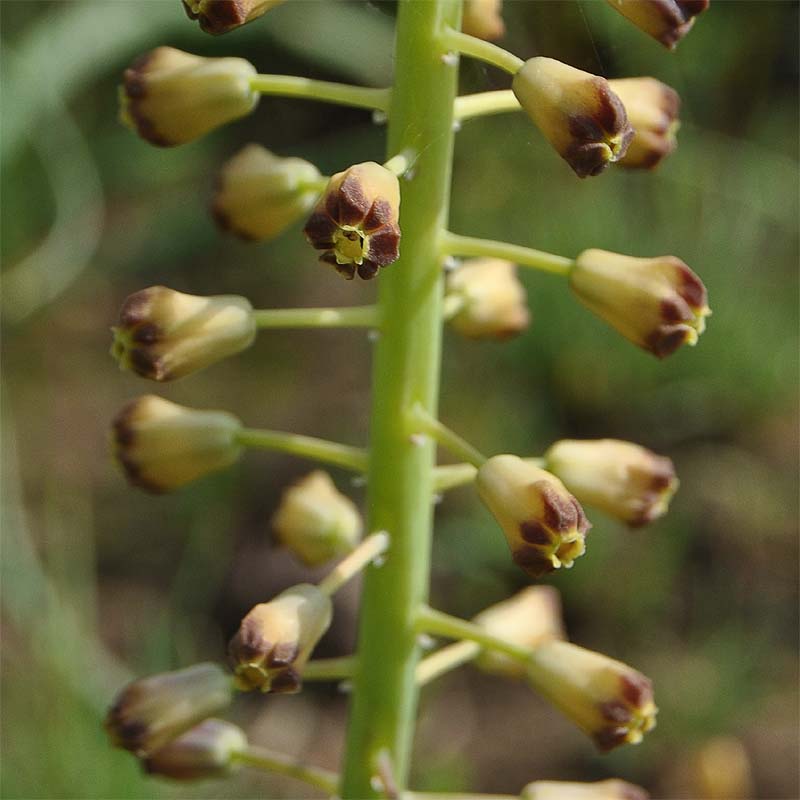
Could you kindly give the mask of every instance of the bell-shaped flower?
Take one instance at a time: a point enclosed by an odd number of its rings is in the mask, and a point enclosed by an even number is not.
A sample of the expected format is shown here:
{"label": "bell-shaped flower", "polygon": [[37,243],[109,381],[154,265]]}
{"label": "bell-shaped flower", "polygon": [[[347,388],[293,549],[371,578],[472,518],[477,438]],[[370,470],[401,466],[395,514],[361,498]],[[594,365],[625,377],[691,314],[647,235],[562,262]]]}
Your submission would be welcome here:
{"label": "bell-shaped flower", "polygon": [[505,32],[505,26],[502,14],[503,0],[465,0],[463,9],[462,30],[465,33],[487,41],[493,41],[501,38]]}
{"label": "bell-shaped flower", "polygon": [[609,4],[627,18],[641,30],[651,36],[669,49],[674,49],[678,43],[692,28],[696,16],[705,11],[710,5],[710,0],[606,0]]}
{"label": "bell-shaped flower", "polygon": [[189,19],[198,20],[200,27],[204,32],[214,35],[218,35],[237,28],[258,18],[271,9],[285,2],[285,0],[183,0],[183,5]]}

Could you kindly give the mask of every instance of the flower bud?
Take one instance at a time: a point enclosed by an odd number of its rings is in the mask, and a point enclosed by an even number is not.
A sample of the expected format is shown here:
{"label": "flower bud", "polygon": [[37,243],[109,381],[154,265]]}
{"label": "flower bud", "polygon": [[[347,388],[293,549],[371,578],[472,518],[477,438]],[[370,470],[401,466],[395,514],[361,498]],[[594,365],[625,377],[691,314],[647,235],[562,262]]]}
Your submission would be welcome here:
{"label": "flower bud", "polygon": [[680,98],[672,88],[654,78],[642,77],[613,80],[609,81],[609,85],[625,106],[628,119],[635,132],[625,156],[620,162],[622,166],[629,168],[653,169],[677,147],[676,135],[679,126],[678,115],[680,108]]}
{"label": "flower bud", "polygon": [[552,445],[544,456],[546,468],[560,478],[581,503],[594,506],[636,528],[651,522],[664,514],[679,484],[671,460],[633,443],[610,439],[584,441],[562,440]]}
{"label": "flower bud", "polygon": [[213,200],[212,213],[219,227],[247,240],[264,241],[275,237],[310,210],[319,195],[319,189],[315,185],[322,177],[314,165],[299,158],[286,158],[278,156],[257,144],[249,144],[226,162],[219,173]]}
{"label": "flower bud", "polygon": [[524,787],[520,796],[521,800],[648,800],[649,794],[640,787],[618,779],[611,779],[598,782],[588,783],[549,781],[538,781],[531,783]]}
{"label": "flower bud", "polygon": [[503,529],[515,563],[534,579],[563,566],[569,568],[585,550],[585,533],[591,527],[578,502],[555,476],[512,455],[499,455],[489,459],[478,470],[476,481],[478,493]]}
{"label": "flower bud", "polygon": [[[493,636],[526,648],[531,648],[545,641],[565,638],[561,613],[560,595],[553,586],[532,586],[524,589],[512,597],[488,608],[476,616],[473,621]],[[526,676],[526,666],[519,661],[496,651],[487,649],[481,653],[476,662],[478,667],[488,672],[519,678]]]}
{"label": "flower bud", "polygon": [[229,643],[229,655],[233,665],[239,687],[244,690],[259,689],[263,692],[294,693],[301,689],[301,672],[315,646],[330,625],[332,610],[331,599],[313,584],[300,584],[286,590],[269,602],[256,605],[243,619],[239,629]]}
{"label": "flower bud", "polygon": [[124,470],[130,483],[153,493],[159,493],[171,491],[205,475],[228,466],[238,459],[241,449],[236,437],[242,427],[241,422],[231,414],[221,411],[191,409],[152,395],[146,395],[129,402],[114,419],[112,426],[112,443],[114,456]]}
{"label": "flower bud", "polygon": [[222,34],[255,20],[272,8],[281,4],[286,0],[183,0],[184,9],[190,19],[198,20],[201,28],[204,32],[214,35]]}
{"label": "flower bud", "polygon": [[150,143],[166,147],[187,143],[226,123],[250,113],[258,102],[259,94],[251,89],[250,80],[256,73],[254,66],[242,58],[207,58],[193,55],[171,47],[159,47],[139,57],[125,72],[120,93],[120,120]]}
{"label": "flower bud", "polygon": [[377,163],[365,162],[333,175],[304,229],[305,237],[315,249],[325,251],[319,261],[331,265],[348,280],[356,275],[366,280],[373,278],[381,267],[387,266],[399,258],[400,227],[398,223],[400,192],[398,179],[392,172]]}
{"label": "flower bud", "polygon": [[129,296],[121,308],[118,325],[113,328],[114,340],[111,352],[122,368],[131,370],[143,377],[158,381],[168,381],[188,375],[249,347],[255,337],[256,329],[252,306],[246,298],[232,295],[204,297],[186,294],[161,286],[153,286]]}
{"label": "flower bud", "polygon": [[463,306],[450,321],[453,328],[461,334],[473,338],[490,338],[505,339],[513,337],[527,328],[530,320],[525,289],[517,277],[515,264],[501,259],[483,258],[466,261],[448,276],[448,294],[463,298]]}
{"label": "flower bud", "polygon": [[535,57],[527,61],[513,78],[512,89],[523,108],[558,152],[581,178],[599,174],[611,163],[623,159],[634,131],[628,122],[624,107],[604,78],[585,72],[553,59],[542,57]]}
{"label": "flower bud", "polygon": [[237,726],[219,719],[207,719],[148,756],[143,762],[144,769],[148,773],[178,780],[193,780],[219,778],[227,777],[237,765],[233,757],[247,748],[248,743],[245,733]]}
{"label": "flower bud", "polygon": [[707,303],[707,292],[699,277],[681,260],[673,256],[653,258],[636,258],[596,249],[581,252],[570,274],[570,285],[580,301],[629,340],[660,358],[670,355],[685,343],[693,346],[705,328],[705,317],[711,313]]}
{"label": "flower bud", "polygon": [[120,692],[107,714],[105,728],[114,745],[142,755],[150,755],[201,721],[228,706],[232,700],[233,688],[231,678],[221,667],[210,663],[203,663],[176,671],[158,674],[132,682]]}
{"label": "flower bud", "polygon": [[607,751],[625,743],[638,743],[646,732],[654,728],[657,709],[654,705],[651,682],[639,672],[622,663],[605,656],[564,641],[553,640],[540,645],[533,650],[528,671],[528,678],[534,687],[593,739],[599,750]]}
{"label": "flower bud", "polygon": [[694,18],[709,7],[710,0],[607,0],[607,2],[639,28],[670,49],[674,49],[679,41],[688,33],[694,23]]}
{"label": "flower bud", "polygon": [[346,496],[338,491],[330,476],[326,472],[317,470],[311,473],[284,492],[278,509],[273,519],[273,526],[280,541],[304,563],[309,566],[317,566],[352,550],[360,539],[363,531],[362,520],[354,503]]}
{"label": "flower bud", "polygon": [[462,32],[484,40],[493,41],[501,38],[505,32],[505,26],[502,16],[502,0],[465,0],[463,11]]}

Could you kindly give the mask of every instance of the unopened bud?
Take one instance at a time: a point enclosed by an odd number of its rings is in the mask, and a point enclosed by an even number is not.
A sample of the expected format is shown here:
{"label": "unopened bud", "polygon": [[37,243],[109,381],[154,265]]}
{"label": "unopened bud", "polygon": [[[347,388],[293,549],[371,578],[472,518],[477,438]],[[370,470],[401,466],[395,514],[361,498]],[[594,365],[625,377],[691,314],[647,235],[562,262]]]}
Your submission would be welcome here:
{"label": "unopened bud", "polygon": [[243,297],[231,295],[204,297],[186,294],[161,286],[153,286],[135,293],[126,299],[120,311],[118,325],[113,328],[114,340],[111,352],[122,368],[131,370],[143,377],[158,381],[168,381],[188,375],[249,347],[255,337],[256,327],[251,303]]}
{"label": "unopened bud", "polygon": [[330,476],[326,473],[318,470],[311,473],[285,491],[273,520],[273,526],[280,541],[308,566],[317,566],[351,551],[361,538],[363,527],[361,518],[355,504],[346,496],[338,491]]}
{"label": "unopened bud", "polygon": [[684,344],[694,345],[705,328],[705,317],[711,313],[707,303],[707,292],[699,277],[681,260],[673,256],[650,258],[636,258],[596,249],[581,252],[570,274],[570,285],[581,302],[632,342],[660,358],[671,354]]}
{"label": "unopened bud", "polygon": [[750,759],[744,746],[738,739],[731,737],[717,737],[706,742],[696,753],[691,764],[694,787],[698,797],[702,797],[711,800],[742,800],[755,797]]}
{"label": "unopened bud", "polygon": [[649,794],[640,787],[618,779],[610,779],[599,782],[587,783],[551,781],[538,781],[531,783],[524,787],[520,796],[521,800],[648,800]]}
{"label": "unopened bud", "polygon": [[709,7],[711,0],[607,0],[607,2],[640,29],[654,38],[669,49],[674,49],[677,44],[689,31],[695,22],[694,18]]}
{"label": "unopened bud", "polygon": [[536,578],[562,567],[569,568],[585,550],[585,535],[590,526],[579,503],[555,476],[512,455],[500,455],[491,458],[479,468],[476,480],[478,493],[503,529],[515,563],[529,575]]}
{"label": "unopened bud", "polygon": [[233,691],[231,677],[219,666],[209,663],[203,663],[176,671],[158,674],[134,681],[120,692],[106,716],[105,727],[114,745],[142,755],[150,755],[201,721],[227,707],[231,702]]}
{"label": "unopened bud", "polygon": [[609,81],[609,85],[625,106],[628,119],[635,132],[625,157],[620,162],[623,167],[631,168],[652,169],[676,149],[676,135],[679,125],[680,98],[672,88],[653,78],[643,77],[641,78],[629,78]]}
{"label": "unopened bud", "polygon": [[235,755],[244,751],[248,744],[245,733],[235,725],[219,719],[207,719],[176,738],[144,759],[143,766],[147,773],[184,781],[205,779],[222,778],[228,776],[236,766]]}
{"label": "unopened bud", "polygon": [[[550,586],[532,586],[524,589],[512,597],[488,608],[476,616],[473,621],[493,636],[529,649],[548,640],[565,638],[561,613],[561,600],[557,590]],[[519,678],[526,676],[526,666],[518,660],[493,650],[487,649],[481,653],[476,662],[478,667],[488,672]]]}
{"label": "unopened bud", "polygon": [[189,18],[198,20],[201,28],[204,32],[214,35],[222,34],[248,23],[258,18],[274,7],[282,4],[286,0],[183,0],[184,8]]}
{"label": "unopened bud", "polygon": [[530,317],[525,289],[518,278],[516,265],[508,261],[490,258],[468,260],[448,275],[448,294],[463,298],[463,305],[450,321],[453,328],[461,334],[473,338],[489,338],[506,339],[514,336],[526,329],[530,322]]}
{"label": "unopened bud", "polygon": [[656,708],[654,704],[651,682],[645,676],[623,663],[567,642],[554,640],[540,645],[532,651],[527,677],[535,687],[579,727],[590,736],[601,751],[607,751],[626,743],[638,743],[655,725]]}
{"label": "unopened bud", "polygon": [[462,29],[464,33],[489,41],[493,41],[502,37],[505,32],[505,26],[502,16],[502,0],[465,0],[463,12]]}
{"label": "unopened bud", "polygon": [[130,483],[151,492],[160,493],[176,489],[207,474],[228,466],[237,460],[242,450],[236,437],[243,425],[234,415],[222,411],[190,409],[153,395],[146,395],[129,402],[115,418],[112,425],[112,443],[114,456],[124,470]]}
{"label": "unopened bud", "polygon": [[189,142],[226,123],[250,113],[258,102],[259,94],[251,89],[250,82],[256,71],[252,64],[241,58],[204,58],[170,47],[159,47],[139,57],[125,72],[120,93],[120,119],[147,141],[158,146],[174,146]]}
{"label": "unopened bud", "polygon": [[521,105],[557,151],[580,177],[597,175],[610,164],[624,158],[634,131],[628,122],[624,106],[604,78],[585,72],[553,59],[542,57],[536,57],[527,61],[514,77],[512,88]]}
{"label": "unopened bud", "polygon": [[356,273],[365,281],[374,277],[380,269],[399,259],[400,228],[398,223],[400,192],[398,179],[391,171],[374,162],[365,162],[333,175],[304,229],[305,237],[315,249],[324,251],[320,261],[331,265],[347,279],[352,279]]}
{"label": "unopened bud", "polygon": [[314,165],[300,158],[277,156],[258,144],[249,144],[225,163],[218,176],[212,208],[213,215],[219,227],[247,240],[264,241],[275,237],[310,210],[319,195],[319,188],[314,185],[322,177]]}
{"label": "unopened bud", "polygon": [[633,443],[610,439],[596,440],[561,440],[552,445],[544,456],[546,468],[559,477],[580,502],[596,507],[634,527],[649,523],[665,513],[679,483],[671,460]]}
{"label": "unopened bud", "polygon": [[300,691],[302,670],[315,646],[330,625],[332,610],[331,599],[318,588],[310,584],[300,584],[286,590],[269,602],[256,605],[243,619],[239,629],[229,643],[229,654],[239,687],[244,690],[258,689],[263,692],[294,693]]}

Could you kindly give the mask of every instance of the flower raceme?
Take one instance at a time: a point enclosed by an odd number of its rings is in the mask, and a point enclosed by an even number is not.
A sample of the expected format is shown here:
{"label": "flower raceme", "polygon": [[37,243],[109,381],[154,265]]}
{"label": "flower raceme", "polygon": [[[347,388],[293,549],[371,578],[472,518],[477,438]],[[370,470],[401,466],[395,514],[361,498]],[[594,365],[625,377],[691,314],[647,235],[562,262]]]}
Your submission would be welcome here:
{"label": "flower raceme", "polygon": [[374,277],[380,269],[399,259],[400,228],[398,222],[400,199],[399,181],[393,173],[376,162],[364,162],[333,175],[304,229],[307,240],[315,249],[324,251],[319,260],[332,266],[347,279],[353,279],[356,273],[365,281]]}
{"label": "flower raceme", "polygon": [[528,678],[532,685],[591,737],[600,751],[607,751],[626,743],[638,743],[655,725],[656,708],[654,704],[651,682],[645,676],[623,663],[565,641],[551,640],[534,648],[529,661]]}
{"label": "flower raceme", "polygon": [[256,605],[243,619],[239,628],[229,645],[229,654],[239,688],[246,690],[258,689],[263,692],[282,693],[294,693],[300,691],[302,669],[318,641],[329,627],[332,614],[331,599],[315,585],[301,584],[286,590],[269,602]]}
{"label": "flower raceme", "polygon": [[610,439],[597,440],[560,440],[553,444],[544,455],[546,469],[559,477],[580,502],[596,507],[634,527],[642,526],[662,516],[666,511],[679,483],[671,460],[633,443]]}
{"label": "flower raceme", "polygon": [[674,49],[678,43],[691,29],[697,16],[709,7],[711,0],[607,0],[608,3],[644,32],[650,35],[669,49]]}
{"label": "flower raceme", "polygon": [[561,567],[569,568],[585,550],[585,535],[590,526],[579,503],[567,490],[557,477],[512,455],[500,455],[488,459],[478,470],[476,484],[479,495],[503,529],[514,562],[533,578],[540,577]]}
{"label": "flower raceme", "polygon": [[625,107],[628,118],[635,132],[625,156],[620,162],[621,166],[638,169],[653,169],[676,148],[676,133],[679,127],[678,115],[680,108],[680,98],[672,88],[654,78],[642,77],[613,80],[609,80],[610,87],[620,99]]}
{"label": "flower raceme", "polygon": [[219,227],[243,239],[254,241],[264,241],[276,237],[290,225],[310,211],[320,193],[318,184],[322,176],[314,165],[300,158],[280,157],[258,144],[248,144],[224,164],[217,178],[212,205],[212,214]]}
{"label": "flower raceme", "polygon": [[463,10],[462,31],[467,34],[485,40],[492,41],[502,38],[505,32],[505,25],[502,16],[502,0],[465,0]]}
{"label": "flower raceme", "polygon": [[216,664],[202,663],[177,671],[161,673],[134,681],[123,689],[116,698],[107,715],[105,722],[106,731],[115,745],[141,755],[150,755],[203,720],[228,706],[231,702],[233,691],[231,676]]}
{"label": "flower raceme", "polygon": [[130,483],[153,493],[169,492],[207,474],[228,466],[237,460],[242,450],[236,438],[243,425],[234,415],[223,411],[190,409],[154,395],[146,395],[130,402],[121,410],[112,423],[112,442],[113,454],[123,469]]}
{"label": "flower raceme", "polygon": [[522,107],[558,152],[581,178],[600,174],[611,163],[621,160],[625,155],[634,133],[628,121],[624,106],[604,78],[585,72],[553,59],[544,57],[536,57],[526,61],[513,78],[512,89]]}
{"label": "flower raceme", "polygon": [[592,248],[579,255],[569,275],[570,286],[580,301],[629,340],[660,358],[670,355],[684,344],[694,345],[705,328],[705,317],[711,313],[707,303],[707,292],[699,277],[681,260],[673,256],[650,258],[636,258]]}
{"label": "flower raceme", "polygon": [[135,293],[126,299],[120,311],[118,323],[113,329],[114,341],[111,352],[122,368],[131,370],[143,377],[158,381],[168,381],[188,375],[249,347],[257,332],[252,306],[246,298],[232,295],[203,297],[186,294],[161,286],[153,286]]}
{"label": "flower raceme", "polygon": [[120,120],[153,145],[168,147],[190,142],[227,123],[250,113],[256,106],[260,95],[251,88],[250,82],[256,71],[252,64],[241,58],[204,58],[170,47],[159,47],[139,57],[125,72],[120,93]]}
{"label": "flower raceme", "polygon": [[531,783],[524,787],[520,795],[520,800],[648,800],[649,794],[640,787],[618,779],[610,779],[598,782],[587,783],[552,781],[538,781]]}
{"label": "flower raceme", "polygon": [[361,518],[355,505],[349,498],[338,491],[330,476],[324,471],[318,470],[311,473],[283,492],[280,505],[272,521],[273,527],[280,542],[308,566],[318,566],[353,549],[361,538],[363,527]]}
{"label": "flower raceme", "polygon": [[222,34],[255,20],[271,9],[285,2],[285,0],[183,0],[183,5],[189,19],[198,20],[200,27],[204,32],[214,35]]}

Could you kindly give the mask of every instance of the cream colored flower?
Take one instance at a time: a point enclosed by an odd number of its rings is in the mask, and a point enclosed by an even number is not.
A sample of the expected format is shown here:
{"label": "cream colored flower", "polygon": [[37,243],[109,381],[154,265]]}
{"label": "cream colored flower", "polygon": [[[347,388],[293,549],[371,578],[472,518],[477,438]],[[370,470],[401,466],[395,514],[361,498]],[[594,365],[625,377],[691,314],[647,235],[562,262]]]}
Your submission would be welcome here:
{"label": "cream colored flower", "polygon": [[286,0],[183,0],[184,8],[190,19],[197,19],[202,30],[207,33],[214,35],[222,34],[255,20],[271,9],[282,4]]}

